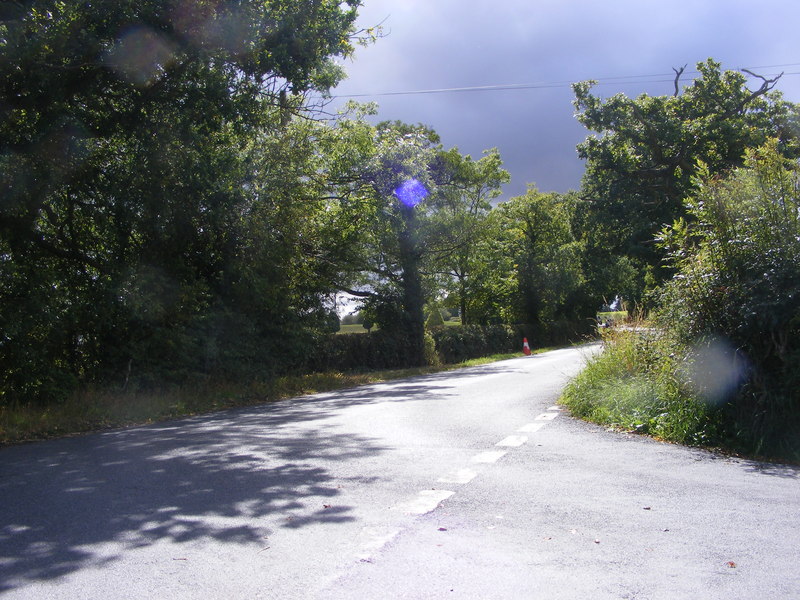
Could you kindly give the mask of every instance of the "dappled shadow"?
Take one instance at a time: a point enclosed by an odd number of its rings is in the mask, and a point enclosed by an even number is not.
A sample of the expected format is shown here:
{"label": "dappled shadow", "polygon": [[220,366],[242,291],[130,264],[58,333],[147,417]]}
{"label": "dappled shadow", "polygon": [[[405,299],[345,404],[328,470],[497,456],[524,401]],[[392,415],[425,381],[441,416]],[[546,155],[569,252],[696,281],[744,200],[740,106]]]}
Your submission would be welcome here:
{"label": "dappled shadow", "polygon": [[473,367],[466,367],[450,371],[413,376],[402,380],[367,385],[314,395],[319,402],[332,401],[339,406],[368,403],[373,401],[392,402],[423,399],[428,400],[443,399],[454,389],[453,381],[484,377],[488,375],[518,373],[519,369],[513,364],[517,361],[536,360],[540,355],[534,355]]}
{"label": "dappled shadow", "polygon": [[746,471],[757,474],[790,479],[800,479],[800,466],[796,465],[750,461],[744,461]]}
{"label": "dappled shadow", "polygon": [[276,526],[295,529],[321,523],[336,524],[355,520],[354,507],[328,501],[340,494],[340,484],[350,478],[365,482],[354,466],[348,477],[334,476],[331,467],[337,465],[337,473],[346,472],[347,463],[388,451],[373,438],[343,433],[328,420],[344,407],[361,404],[443,399],[453,394],[454,380],[515,370],[507,363],[358,388],[143,427],[0,449],[0,593],[35,580],[50,580],[87,567],[95,567],[118,560],[124,551],[164,541],[181,544],[206,539],[258,547]]}
{"label": "dappled shadow", "polygon": [[334,510],[317,511],[320,501],[305,503],[310,498],[330,499],[340,494],[326,466],[329,461],[341,461],[381,452],[382,448],[366,438],[324,431],[272,434],[255,413],[212,417],[7,449],[0,453],[0,505],[0,592],[31,580],[55,578],[86,566],[96,566],[119,558],[107,552],[136,548],[164,540],[180,544],[204,538],[239,544],[263,544],[278,516],[287,515],[293,528],[309,523],[352,521],[351,507],[339,506]]}

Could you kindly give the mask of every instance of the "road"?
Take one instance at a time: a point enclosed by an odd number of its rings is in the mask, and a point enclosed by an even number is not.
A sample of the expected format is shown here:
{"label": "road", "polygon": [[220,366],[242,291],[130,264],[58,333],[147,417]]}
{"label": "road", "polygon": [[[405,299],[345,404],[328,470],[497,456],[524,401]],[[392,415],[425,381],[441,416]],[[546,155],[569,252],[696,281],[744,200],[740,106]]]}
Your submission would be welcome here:
{"label": "road", "polygon": [[459,598],[475,599],[600,598],[800,598],[800,469],[752,462],[613,432],[572,419],[554,404],[563,385],[596,347],[556,351],[467,369],[153,425],[0,449],[0,598],[278,598],[282,599]]}

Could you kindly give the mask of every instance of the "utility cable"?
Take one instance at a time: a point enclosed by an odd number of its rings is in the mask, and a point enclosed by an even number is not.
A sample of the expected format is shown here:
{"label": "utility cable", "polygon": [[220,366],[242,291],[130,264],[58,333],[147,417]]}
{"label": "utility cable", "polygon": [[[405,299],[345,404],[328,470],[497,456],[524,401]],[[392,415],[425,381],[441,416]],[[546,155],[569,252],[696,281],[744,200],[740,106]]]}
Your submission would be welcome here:
{"label": "utility cable", "polygon": [[[530,83],[500,84],[412,90],[393,91],[368,93],[333,95],[333,98],[354,98],[377,97],[408,95],[423,95],[451,93],[502,91],[572,87],[574,81],[560,80]],[[617,85],[649,83],[674,83],[675,74],[665,73],[657,74],[621,76],[614,76],[591,79],[598,85]],[[778,68],[794,66],[800,66],[800,63],[787,63],[778,65],[765,65],[747,68],[751,70],[756,69]],[[681,75],[698,75],[700,71],[686,71]],[[800,72],[784,72],[784,75],[798,75]]]}

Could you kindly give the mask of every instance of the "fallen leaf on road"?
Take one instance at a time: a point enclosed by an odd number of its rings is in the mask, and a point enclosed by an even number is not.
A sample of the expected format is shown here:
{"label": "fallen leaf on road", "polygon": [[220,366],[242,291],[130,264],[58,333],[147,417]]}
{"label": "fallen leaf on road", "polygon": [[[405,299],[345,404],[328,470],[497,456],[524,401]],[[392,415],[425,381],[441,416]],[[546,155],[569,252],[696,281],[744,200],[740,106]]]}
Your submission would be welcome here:
{"label": "fallen leaf on road", "polygon": [[441,527],[440,528],[439,526],[438,531],[447,531],[447,528]]}
{"label": "fallen leaf on road", "polygon": [[647,506],[648,507],[643,507],[643,510],[649,510],[647,511],[651,510],[651,507]]}
{"label": "fallen leaf on road", "polygon": [[328,509],[332,507],[332,505],[328,504],[323,504],[323,508],[326,509]]}
{"label": "fallen leaf on road", "polygon": [[731,561],[730,561],[726,563],[729,568],[736,568],[737,566],[735,562]]}

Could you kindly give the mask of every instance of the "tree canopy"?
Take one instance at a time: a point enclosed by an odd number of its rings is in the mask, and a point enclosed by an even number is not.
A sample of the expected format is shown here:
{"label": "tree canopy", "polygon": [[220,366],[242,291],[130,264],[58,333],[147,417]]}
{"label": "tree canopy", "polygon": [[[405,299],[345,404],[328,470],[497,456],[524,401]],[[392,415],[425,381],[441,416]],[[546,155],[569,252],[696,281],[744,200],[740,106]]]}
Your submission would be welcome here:
{"label": "tree canopy", "polygon": [[0,300],[3,304],[0,351],[4,398],[56,397],[72,390],[75,382],[181,379],[192,373],[236,369],[277,355],[278,332],[325,319],[319,292],[302,275],[309,267],[302,241],[322,204],[303,201],[320,197],[306,177],[315,167],[309,129],[289,118],[301,109],[305,90],[327,90],[342,75],[331,59],[352,52],[357,1],[322,0],[295,2],[269,0],[222,3],[155,0],[81,3],[39,0],[4,4],[0,33]]}
{"label": "tree canopy", "polygon": [[671,96],[640,96],[634,100],[620,93],[605,100],[591,93],[593,81],[573,85],[578,120],[597,135],[590,136],[578,146],[579,156],[587,161],[581,194],[591,205],[589,226],[595,233],[597,250],[630,256],[642,274],[638,296],[644,287],[644,274],[648,268],[656,282],[668,275],[659,271],[663,255],[654,244],[657,232],[675,219],[687,216],[682,201],[692,193],[694,177],[705,164],[712,173],[724,173],[743,164],[746,150],[760,146],[770,137],[778,138],[780,152],[795,158],[800,152],[798,137],[798,109],[772,90],[778,79],[763,79],[758,89],[750,90],[742,73],[721,70],[720,64],[710,59],[697,65],[699,76],[680,91],[676,75],[676,94]]}

